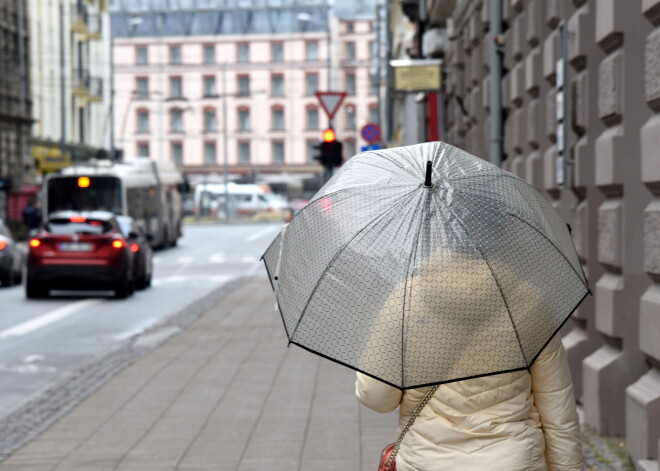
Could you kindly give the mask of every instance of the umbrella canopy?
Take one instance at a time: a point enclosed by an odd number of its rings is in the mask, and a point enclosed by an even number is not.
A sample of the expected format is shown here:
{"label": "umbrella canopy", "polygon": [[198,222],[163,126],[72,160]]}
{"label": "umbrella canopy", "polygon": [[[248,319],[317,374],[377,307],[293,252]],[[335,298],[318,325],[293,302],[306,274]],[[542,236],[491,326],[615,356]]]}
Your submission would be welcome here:
{"label": "umbrella canopy", "polygon": [[364,153],[352,157],[277,236],[263,255],[289,342],[362,372],[401,389],[406,389],[528,368],[590,290],[566,224],[544,196],[522,179],[446,143],[436,142]]}

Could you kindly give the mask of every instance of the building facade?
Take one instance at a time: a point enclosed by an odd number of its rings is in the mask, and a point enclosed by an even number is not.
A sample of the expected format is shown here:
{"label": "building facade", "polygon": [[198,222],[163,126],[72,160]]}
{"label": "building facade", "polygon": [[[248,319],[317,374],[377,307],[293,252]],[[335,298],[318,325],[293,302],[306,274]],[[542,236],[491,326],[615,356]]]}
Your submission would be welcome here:
{"label": "building facade", "polygon": [[[660,449],[660,152],[660,0],[607,1],[603,0],[465,0],[456,2],[447,31],[449,41],[444,60],[448,142],[487,159],[501,137],[502,166],[539,188],[572,226],[575,244],[593,293],[578,309],[562,332],[570,360],[577,395],[584,408],[586,423],[604,435],[625,437],[625,448],[638,470],[657,470]],[[492,89],[492,47],[503,64],[500,86]],[[491,8],[501,7],[502,34],[493,37]],[[408,7],[440,8],[445,0],[407,1]],[[501,114],[490,114],[494,89],[501,100]],[[491,119],[502,119],[502,135],[491,132]],[[567,38],[563,49],[561,37]]]}
{"label": "building facade", "polygon": [[112,80],[110,54],[111,50],[110,21],[106,0],[29,0],[31,41],[30,55],[31,81],[34,97],[33,113],[35,120],[32,151],[39,173],[48,173],[76,162],[104,156],[110,154],[112,142]]}
{"label": "building facade", "polygon": [[333,122],[339,140],[344,141],[345,157],[353,156],[361,144],[359,128],[375,116],[378,99],[370,73],[375,41],[373,22],[370,18],[340,19],[330,15],[324,0],[273,2],[270,7],[261,2],[241,2],[241,8],[231,2],[219,2],[211,8],[167,8],[156,0],[142,11],[135,11],[119,2],[112,4],[113,15],[116,105],[115,122],[115,142],[127,158],[142,155],[158,160],[172,160],[188,175],[210,175],[223,173],[225,163],[231,175],[265,176],[279,174],[310,175],[320,172],[314,149],[328,120],[316,96],[315,91],[345,91],[347,95]]}
{"label": "building facade", "polygon": [[29,84],[29,33],[28,24],[29,12],[22,0],[0,0],[0,62],[2,69],[0,76],[0,219],[11,222],[20,218],[20,195],[24,190],[24,186],[33,180],[33,164],[28,151],[32,122],[32,102]]}

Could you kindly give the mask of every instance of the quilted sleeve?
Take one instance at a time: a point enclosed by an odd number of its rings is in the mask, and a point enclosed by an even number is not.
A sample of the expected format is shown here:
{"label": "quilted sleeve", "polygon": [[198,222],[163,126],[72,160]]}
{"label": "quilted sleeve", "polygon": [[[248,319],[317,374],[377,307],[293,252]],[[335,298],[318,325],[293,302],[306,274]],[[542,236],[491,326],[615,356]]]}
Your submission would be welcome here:
{"label": "quilted sleeve", "polygon": [[548,471],[580,471],[584,469],[578,417],[576,407],[572,383],[566,354],[561,342],[559,335],[555,335],[530,369],[532,381],[532,391],[534,402],[539,413],[545,440],[545,454]]}
{"label": "quilted sleeve", "polygon": [[397,408],[401,401],[402,395],[402,391],[366,375],[360,373],[356,373],[356,395],[362,404],[375,411],[383,413],[390,412]]}

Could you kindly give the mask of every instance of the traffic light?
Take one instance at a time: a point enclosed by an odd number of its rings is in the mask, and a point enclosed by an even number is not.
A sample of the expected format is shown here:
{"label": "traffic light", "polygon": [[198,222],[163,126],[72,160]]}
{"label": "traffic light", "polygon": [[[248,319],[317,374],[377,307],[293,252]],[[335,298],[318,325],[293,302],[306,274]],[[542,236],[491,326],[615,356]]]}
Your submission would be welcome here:
{"label": "traffic light", "polygon": [[336,136],[334,131],[331,127],[323,131],[323,141],[315,146],[319,151],[316,157],[315,157],[326,169],[331,170],[342,165],[343,161],[343,144],[339,141],[336,140]]}

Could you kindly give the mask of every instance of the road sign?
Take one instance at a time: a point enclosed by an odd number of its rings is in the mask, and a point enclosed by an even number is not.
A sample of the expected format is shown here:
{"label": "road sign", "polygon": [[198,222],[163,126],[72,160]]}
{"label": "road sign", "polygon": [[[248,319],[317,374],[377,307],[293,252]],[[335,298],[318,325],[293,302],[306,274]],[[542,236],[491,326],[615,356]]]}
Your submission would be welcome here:
{"label": "road sign", "polygon": [[382,148],[379,144],[370,144],[372,145],[361,146],[360,150],[361,152],[365,152],[370,151],[383,149]]}
{"label": "road sign", "polygon": [[316,91],[315,94],[319,100],[322,107],[325,111],[328,117],[331,121],[338,110],[346,95],[346,92],[320,92]]}
{"label": "road sign", "polygon": [[369,123],[362,127],[361,131],[361,135],[367,142],[372,143],[378,141],[380,138],[380,129],[378,125],[373,123]]}

